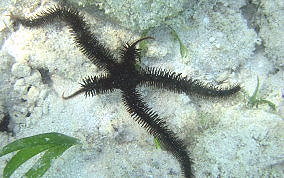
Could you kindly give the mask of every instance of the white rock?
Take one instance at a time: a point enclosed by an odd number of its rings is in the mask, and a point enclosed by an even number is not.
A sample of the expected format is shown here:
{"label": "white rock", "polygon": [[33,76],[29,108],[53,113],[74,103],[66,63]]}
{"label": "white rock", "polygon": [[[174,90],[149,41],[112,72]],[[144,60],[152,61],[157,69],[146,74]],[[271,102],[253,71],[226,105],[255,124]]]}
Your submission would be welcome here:
{"label": "white rock", "polygon": [[31,72],[31,68],[28,66],[22,63],[17,63],[13,64],[11,71],[14,76],[19,78],[24,77],[25,77],[29,76]]}
{"label": "white rock", "polygon": [[36,71],[33,72],[30,76],[26,78],[27,83],[34,86],[40,86],[38,85],[42,84],[42,80],[40,72],[36,70]]}
{"label": "white rock", "polygon": [[40,92],[39,89],[33,86],[29,89],[27,96],[28,99],[32,101],[30,102],[36,101],[38,97]]}
{"label": "white rock", "polygon": [[24,79],[22,78],[18,80],[17,80],[14,85],[14,90],[18,92],[23,95],[25,95],[27,91],[28,86],[26,84]]}

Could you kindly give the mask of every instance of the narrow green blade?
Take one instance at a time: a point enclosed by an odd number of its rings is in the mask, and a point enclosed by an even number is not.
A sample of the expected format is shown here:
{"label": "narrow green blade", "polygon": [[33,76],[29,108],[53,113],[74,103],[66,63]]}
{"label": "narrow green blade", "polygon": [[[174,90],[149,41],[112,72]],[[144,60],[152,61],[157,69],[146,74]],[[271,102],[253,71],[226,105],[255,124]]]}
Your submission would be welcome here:
{"label": "narrow green blade", "polygon": [[37,146],[31,147],[23,149],[18,152],[9,160],[4,169],[3,174],[3,178],[7,178],[11,176],[15,170],[25,162],[30,159],[30,158],[47,149],[51,146],[49,145],[39,145]]}
{"label": "narrow green blade", "polygon": [[255,89],[253,95],[249,97],[248,105],[251,107],[254,107],[257,103],[258,102],[257,95],[259,88],[259,78],[257,75],[257,84]]}
{"label": "narrow green blade", "polygon": [[45,153],[33,166],[25,175],[26,177],[31,178],[38,178],[42,176],[51,166],[51,162],[63,154],[68,148],[72,146],[73,145],[63,145],[61,146],[56,146],[51,148],[47,151]]}
{"label": "narrow green blade", "polygon": [[180,47],[180,53],[183,58],[187,57],[188,53],[188,49],[187,48],[183,43],[181,39],[179,37],[177,33],[174,29],[169,26],[170,30],[171,30],[171,34],[175,41],[176,39],[179,43]]}

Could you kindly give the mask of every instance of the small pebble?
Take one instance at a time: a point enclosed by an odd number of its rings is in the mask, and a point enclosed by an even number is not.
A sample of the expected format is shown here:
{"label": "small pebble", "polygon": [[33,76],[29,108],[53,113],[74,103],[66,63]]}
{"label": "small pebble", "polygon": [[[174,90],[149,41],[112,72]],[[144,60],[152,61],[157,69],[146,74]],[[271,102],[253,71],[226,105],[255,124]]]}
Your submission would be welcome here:
{"label": "small pebble", "polygon": [[215,38],[214,37],[210,37],[209,39],[209,43],[210,41],[211,43],[215,41]]}
{"label": "small pebble", "polygon": [[220,48],[221,45],[218,43],[216,43],[215,46],[217,49],[221,49]]}

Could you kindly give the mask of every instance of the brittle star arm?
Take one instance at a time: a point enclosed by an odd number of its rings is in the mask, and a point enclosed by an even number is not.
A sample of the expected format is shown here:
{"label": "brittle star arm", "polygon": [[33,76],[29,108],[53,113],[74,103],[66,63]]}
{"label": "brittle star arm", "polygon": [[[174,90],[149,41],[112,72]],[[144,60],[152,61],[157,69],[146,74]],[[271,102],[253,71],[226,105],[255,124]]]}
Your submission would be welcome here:
{"label": "brittle star arm", "polygon": [[161,143],[166,150],[173,154],[179,162],[181,167],[181,171],[185,177],[194,177],[191,169],[192,162],[187,152],[186,147],[182,140],[178,139],[174,133],[168,128],[165,122],[159,118],[158,114],[150,109],[147,104],[143,101],[140,93],[135,89],[130,89],[126,90],[122,90],[122,99],[128,111],[134,119],[152,135],[161,142]]}
{"label": "brittle star arm", "polygon": [[88,78],[83,79],[83,83],[81,83],[81,88],[75,92],[68,96],[64,96],[64,92],[62,95],[62,98],[65,99],[69,99],[74,97],[82,93],[84,93],[86,97],[89,96],[93,96],[97,94],[102,94],[106,93],[111,92],[115,89],[117,89],[117,87],[115,84],[115,83],[112,78],[109,77],[104,75],[100,75],[102,76],[97,77],[99,76],[86,77]]}
{"label": "brittle star arm", "polygon": [[141,70],[141,80],[140,85],[145,85],[151,87],[155,87],[160,88],[179,93],[194,94],[201,96],[216,97],[224,97],[232,95],[238,92],[241,88],[238,84],[232,85],[228,87],[222,88],[221,87],[208,84],[206,84],[202,81],[189,78],[189,79],[186,77],[182,77],[181,74],[177,74],[177,73],[157,68],[146,68],[148,69]]}
{"label": "brittle star arm", "polygon": [[100,43],[91,31],[89,25],[85,21],[84,16],[80,14],[77,10],[66,7],[54,6],[38,13],[32,16],[27,18],[11,14],[10,16],[12,21],[16,24],[21,24],[27,27],[39,27],[48,23],[54,22],[56,20],[60,20],[66,22],[66,23],[70,29],[72,35],[78,48],[96,65],[104,70],[108,70],[115,62],[114,57],[111,53],[109,49],[107,49],[104,45]]}
{"label": "brittle star arm", "polygon": [[120,52],[120,55],[123,61],[122,62],[129,65],[135,65],[135,60],[140,58],[140,50],[136,48],[136,45],[141,42],[141,41],[150,39],[154,39],[153,37],[147,36],[148,37],[141,38],[138,40],[134,42],[129,44],[129,43],[124,44],[123,47]]}

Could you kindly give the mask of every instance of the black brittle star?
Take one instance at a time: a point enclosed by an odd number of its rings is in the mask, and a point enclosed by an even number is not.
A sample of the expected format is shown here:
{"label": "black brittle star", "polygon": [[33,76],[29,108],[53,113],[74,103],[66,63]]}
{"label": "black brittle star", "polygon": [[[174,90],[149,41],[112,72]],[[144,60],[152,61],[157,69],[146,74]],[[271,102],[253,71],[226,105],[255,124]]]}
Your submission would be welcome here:
{"label": "black brittle star", "polygon": [[144,69],[136,65],[136,60],[140,58],[140,52],[135,46],[143,40],[152,39],[151,37],[147,37],[140,39],[133,43],[124,45],[120,55],[120,63],[114,56],[108,48],[101,44],[91,31],[82,14],[76,10],[70,7],[54,6],[27,18],[15,15],[11,15],[14,24],[21,24],[27,27],[37,27],[58,20],[64,21],[70,29],[72,35],[78,48],[91,60],[91,62],[107,73],[104,75],[87,77],[82,81],[80,89],[69,96],[61,96],[65,99],[69,99],[84,92],[86,96],[93,96],[98,94],[109,93],[116,89],[122,91],[122,100],[127,110],[133,118],[162,144],[162,146],[176,158],[180,164],[182,174],[186,177],[193,177],[192,161],[187,151],[186,146],[183,141],[176,136],[168,127],[165,122],[160,118],[156,112],[151,109],[143,99],[140,92],[135,88],[138,86],[151,86],[168,90],[177,93],[196,94],[200,96],[213,97],[223,97],[232,95],[240,90],[240,85],[234,85],[224,88],[212,85],[204,84],[204,82],[186,77],[182,77],[181,74],[158,68],[148,68]]}

